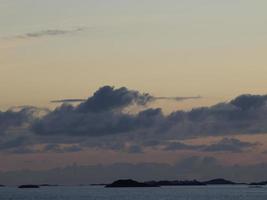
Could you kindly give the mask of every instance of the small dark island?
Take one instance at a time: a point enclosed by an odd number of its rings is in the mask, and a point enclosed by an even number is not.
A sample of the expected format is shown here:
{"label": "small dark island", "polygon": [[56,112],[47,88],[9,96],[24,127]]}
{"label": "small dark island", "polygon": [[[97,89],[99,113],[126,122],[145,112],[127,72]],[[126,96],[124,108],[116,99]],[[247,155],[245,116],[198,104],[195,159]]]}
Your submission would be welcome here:
{"label": "small dark island", "polygon": [[267,181],[264,181],[260,182],[253,182],[248,185],[255,186],[262,186],[267,185]]}
{"label": "small dark island", "polygon": [[126,180],[118,180],[110,184],[108,184],[104,187],[111,188],[126,187],[159,187],[158,185],[146,183],[138,182],[134,180],[128,179],[124,179]]}
{"label": "small dark island", "polygon": [[0,187],[5,187],[5,185],[1,185],[0,183]]}
{"label": "small dark island", "polygon": [[37,188],[41,187],[38,185],[21,185],[19,186],[18,187],[18,188],[23,189]]}
{"label": "small dark island", "polygon": [[203,183],[207,185],[233,185],[237,184],[237,183],[227,180],[220,178],[218,179],[214,179],[204,182]]}
{"label": "small dark island", "polygon": [[60,185],[54,184],[42,184],[38,186],[45,187],[56,187]]}
{"label": "small dark island", "polygon": [[161,186],[198,186],[207,185],[203,183],[196,180],[187,180],[181,181],[177,180],[171,181],[165,180],[161,180],[163,181],[152,181],[146,182],[144,183],[151,184]]}

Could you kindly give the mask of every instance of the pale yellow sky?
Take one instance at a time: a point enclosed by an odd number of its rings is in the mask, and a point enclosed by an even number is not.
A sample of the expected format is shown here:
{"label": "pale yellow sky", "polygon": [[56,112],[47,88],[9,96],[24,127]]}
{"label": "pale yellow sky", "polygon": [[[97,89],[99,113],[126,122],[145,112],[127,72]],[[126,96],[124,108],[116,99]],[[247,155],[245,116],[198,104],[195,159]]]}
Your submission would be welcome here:
{"label": "pale yellow sky", "polygon": [[[250,93],[265,94],[267,82],[266,76],[267,70],[266,62],[267,42],[267,26],[266,1],[260,0],[255,1],[245,0],[224,1],[214,0],[178,0],[155,1],[149,0],[127,1],[112,0],[104,3],[94,0],[87,1],[61,0],[52,1],[30,0],[21,1],[17,0],[10,1],[0,0],[0,89],[1,95],[0,108],[4,109],[16,105],[26,105],[49,106],[49,101],[53,99],[70,98],[84,98],[89,96],[98,88],[104,85],[124,86],[153,94],[157,96],[190,96],[199,95],[203,96],[205,100],[198,101],[199,105],[209,105],[219,101],[224,101],[243,93]],[[46,34],[46,30],[72,30],[76,27],[86,27],[82,31],[55,35]],[[41,32],[45,34],[38,37],[17,37]],[[173,106],[179,108],[190,108],[191,102]]]}

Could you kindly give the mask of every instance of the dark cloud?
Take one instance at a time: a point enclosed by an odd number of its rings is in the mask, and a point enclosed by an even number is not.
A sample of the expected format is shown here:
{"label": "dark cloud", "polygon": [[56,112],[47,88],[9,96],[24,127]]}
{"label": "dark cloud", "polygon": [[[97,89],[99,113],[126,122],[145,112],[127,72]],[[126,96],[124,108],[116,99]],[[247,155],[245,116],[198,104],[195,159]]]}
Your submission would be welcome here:
{"label": "dark cloud", "polygon": [[107,111],[116,109],[120,109],[133,104],[141,105],[145,105],[154,98],[147,93],[142,94],[137,91],[131,90],[129,90],[125,87],[123,87],[116,89],[114,87],[108,86],[104,86],[95,92],[93,96],[88,98],[85,102],[81,103],[77,108],[78,111],[83,112],[96,112]]}
{"label": "dark cloud", "polygon": [[246,94],[247,95],[242,95],[231,101],[230,103],[238,108],[242,109],[243,110],[248,110],[262,108],[260,107],[266,106],[267,96],[267,95],[262,96],[258,95],[254,95]]}
{"label": "dark cloud", "polygon": [[4,112],[0,112],[0,126],[1,130],[0,134],[5,136],[1,138],[1,145],[22,136],[27,137],[28,144],[47,144],[54,143],[60,145],[66,144],[71,145],[78,144],[85,148],[120,149],[125,152],[125,143],[129,143],[132,145],[139,145],[141,150],[145,145],[155,148],[159,145],[165,145],[165,150],[185,149],[192,150],[213,151],[226,151],[235,152],[256,147],[256,144],[239,141],[235,139],[224,139],[217,144],[213,144],[209,146],[194,146],[185,144],[181,142],[172,143],[167,146],[168,141],[178,141],[184,139],[211,136],[229,136],[239,134],[254,134],[267,132],[267,117],[266,95],[262,96],[258,95],[242,95],[229,102],[220,103],[210,107],[206,107],[196,108],[189,111],[176,111],[165,116],[160,109],[155,109],[144,107],[142,111],[135,113],[126,112],[126,108],[133,105],[139,105],[144,106],[155,99],[153,96],[123,87],[118,89],[110,86],[104,86],[98,90],[90,97],[85,101],[75,106],[68,104],[64,104],[52,111],[45,111],[45,114],[39,115],[41,111],[36,108],[27,107],[16,110],[11,110]]}
{"label": "dark cloud", "polygon": [[187,112],[182,111],[178,111],[174,112],[167,117],[168,124],[164,125],[169,129],[169,132],[172,132],[181,137],[198,137],[208,135],[214,135],[212,136],[220,135],[243,134],[253,134],[266,132],[267,128],[267,115],[266,96],[252,95],[242,95],[233,100],[228,103],[222,103],[209,107],[197,108]]}
{"label": "dark cloud", "polygon": [[111,111],[105,112],[96,113],[89,112],[83,113],[70,106],[63,105],[60,109],[53,112],[49,114],[43,118],[37,121],[33,125],[32,130],[37,134],[45,136],[61,135],[78,136],[101,136],[119,134],[125,134],[137,131],[141,131],[143,129],[147,129],[155,124],[160,121],[163,116],[160,110],[149,109],[132,116],[127,114],[122,113],[110,112]]}
{"label": "dark cloud", "polygon": [[20,147],[25,145],[27,142],[27,138],[25,137],[19,136],[21,137],[15,137],[17,138],[6,140],[8,141],[1,141],[0,139],[0,150],[7,150]]}
{"label": "dark cloud", "polygon": [[18,107],[10,109],[4,112],[1,112],[0,110],[0,135],[3,135],[8,133],[9,132],[16,132],[20,131],[23,132],[28,126],[30,124],[34,121],[35,118],[40,116],[42,112],[46,112],[47,110],[40,109],[35,107],[25,106],[21,107]]}
{"label": "dark cloud", "polygon": [[33,131],[39,134],[46,135],[64,134],[76,136],[82,135],[85,136],[99,136],[137,131],[151,127],[158,121],[164,118],[160,109],[149,109],[142,111],[135,115],[124,113],[123,109],[128,106],[135,104],[140,105],[145,105],[151,100],[151,96],[148,94],[142,94],[136,91],[130,90],[124,87],[115,90],[114,87],[104,86],[94,93],[94,95],[76,107],[64,104],[38,121],[33,126]]}

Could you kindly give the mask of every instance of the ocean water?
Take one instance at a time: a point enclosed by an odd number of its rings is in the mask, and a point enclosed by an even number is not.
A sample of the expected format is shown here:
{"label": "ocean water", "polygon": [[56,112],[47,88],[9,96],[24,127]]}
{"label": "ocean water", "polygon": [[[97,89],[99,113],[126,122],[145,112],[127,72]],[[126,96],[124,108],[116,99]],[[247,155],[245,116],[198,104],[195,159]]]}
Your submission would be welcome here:
{"label": "ocean water", "polygon": [[69,187],[63,187],[44,187],[37,189],[19,189],[15,187],[10,187],[0,188],[0,200],[267,200],[267,187],[257,188],[250,188],[247,186],[175,186],[171,187],[149,188],[105,188],[101,186],[91,186]]}

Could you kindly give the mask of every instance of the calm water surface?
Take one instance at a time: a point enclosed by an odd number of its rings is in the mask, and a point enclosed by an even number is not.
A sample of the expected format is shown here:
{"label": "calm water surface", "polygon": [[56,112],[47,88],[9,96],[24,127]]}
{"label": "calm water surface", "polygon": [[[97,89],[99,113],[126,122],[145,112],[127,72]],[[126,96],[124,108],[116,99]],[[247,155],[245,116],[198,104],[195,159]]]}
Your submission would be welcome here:
{"label": "calm water surface", "polygon": [[19,189],[12,187],[0,188],[0,200],[267,200],[267,187],[259,188],[248,188],[248,186],[201,186],[185,187],[183,186],[177,187],[143,188],[106,188],[98,186],[90,187],[85,186],[81,187],[44,187],[37,189]]}

